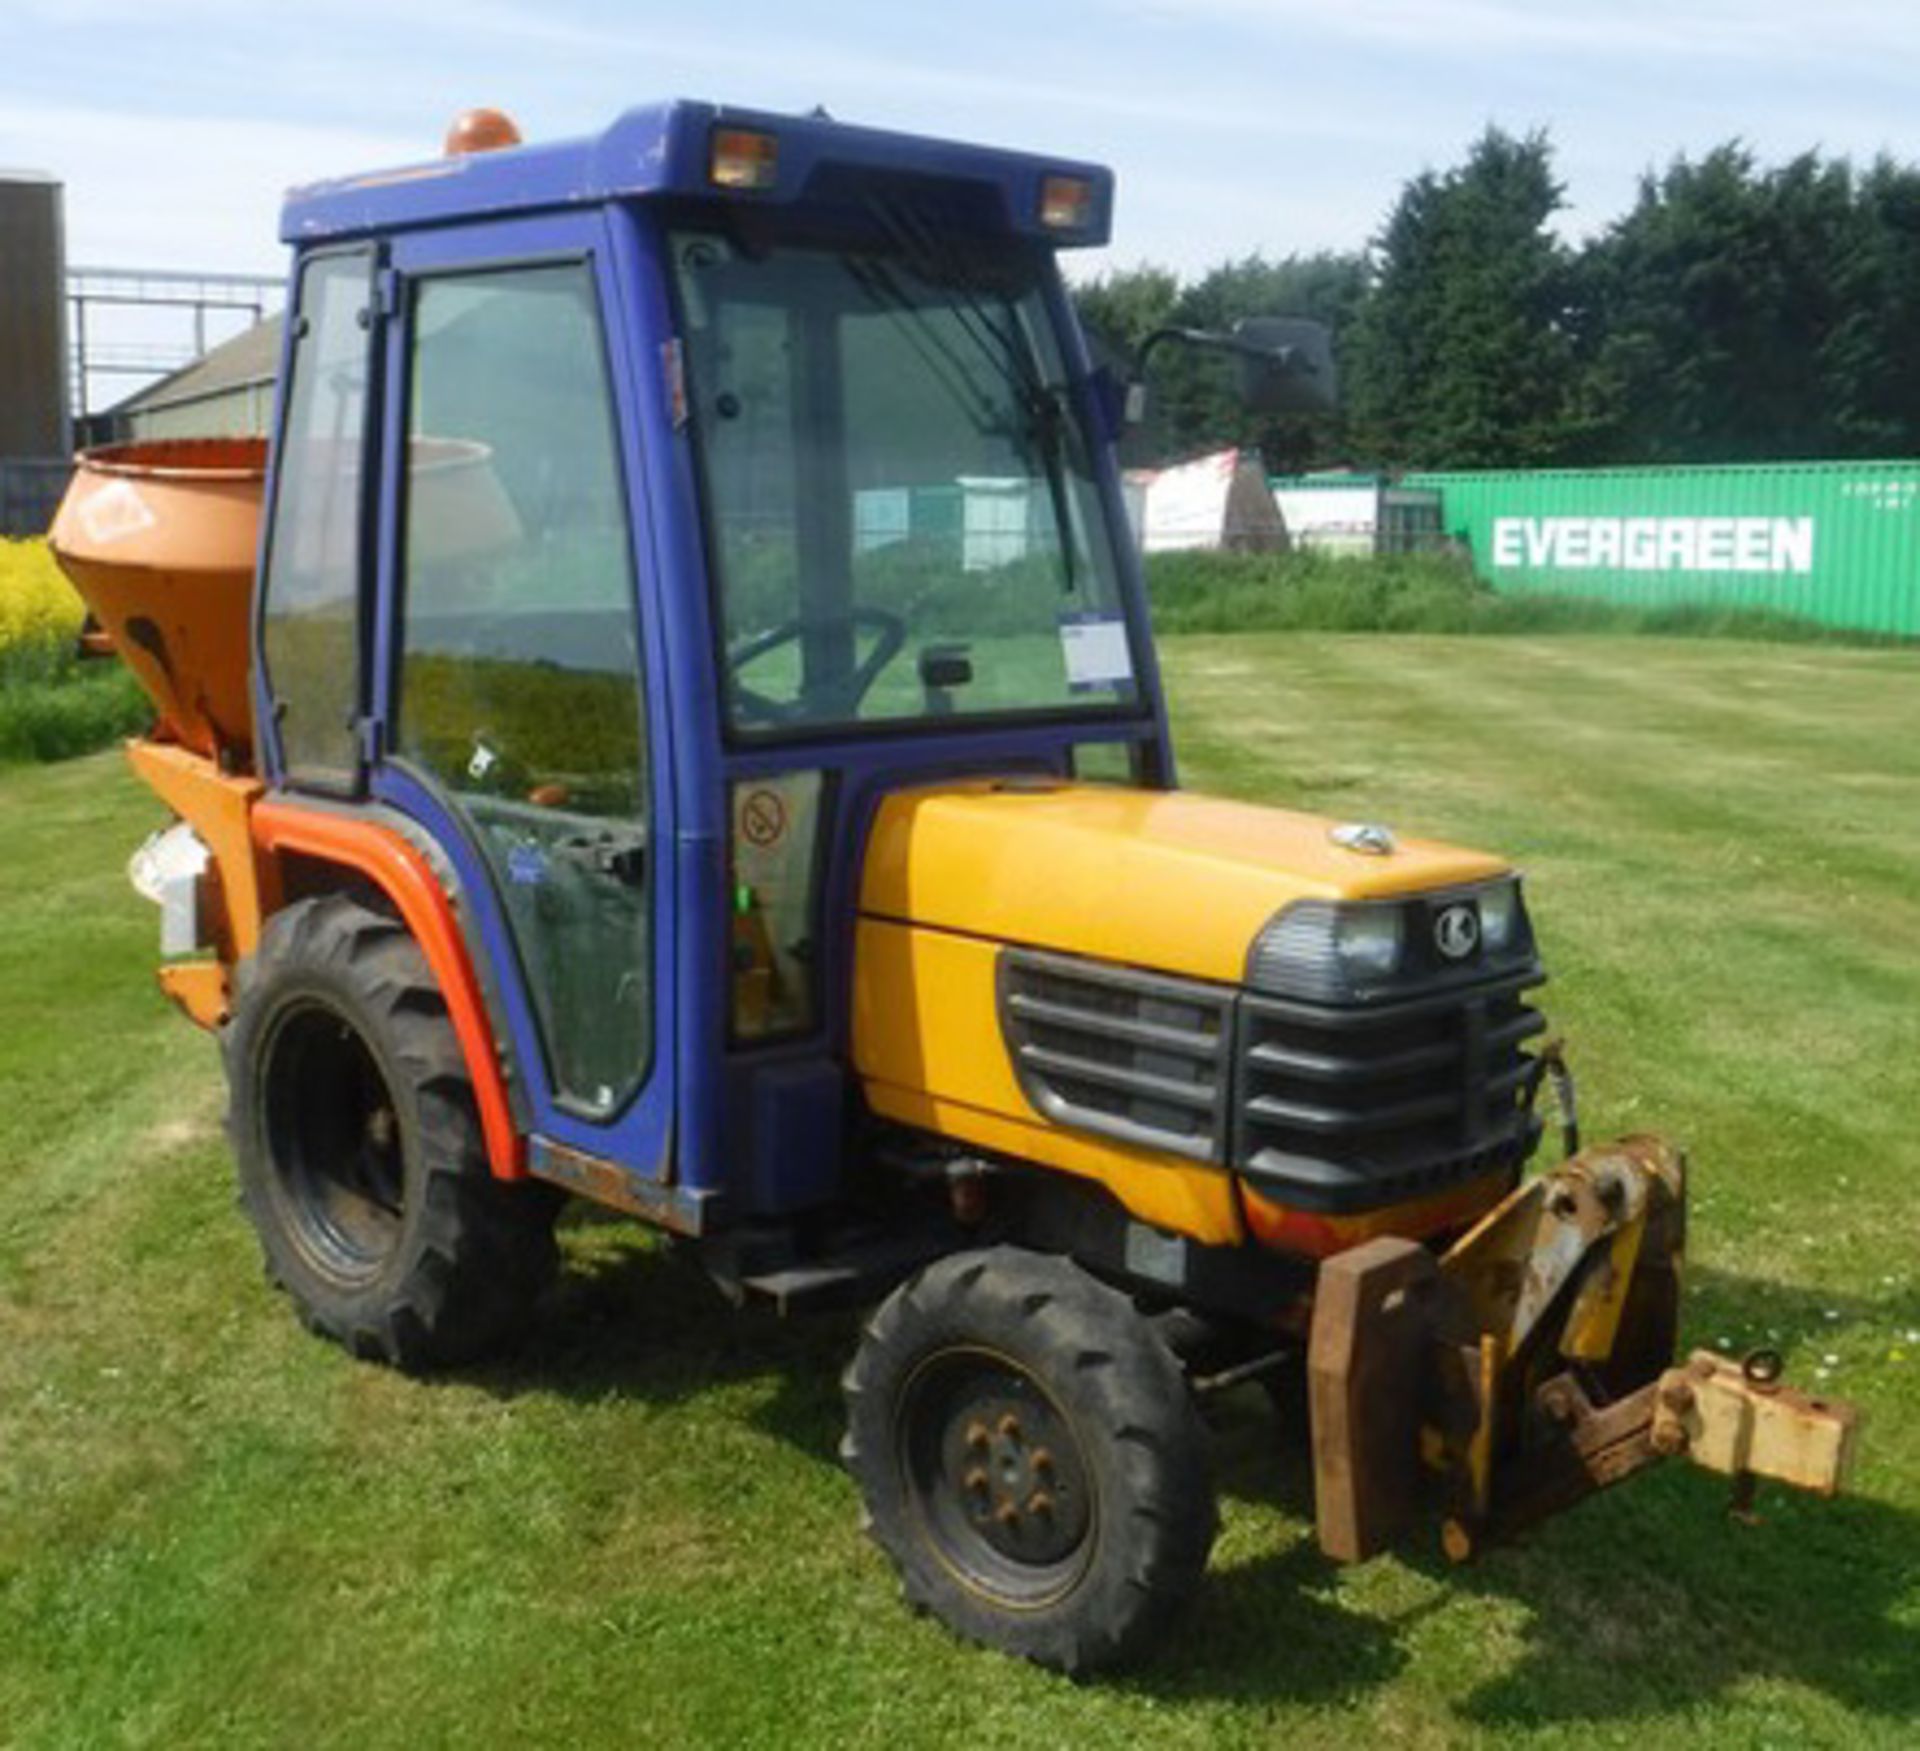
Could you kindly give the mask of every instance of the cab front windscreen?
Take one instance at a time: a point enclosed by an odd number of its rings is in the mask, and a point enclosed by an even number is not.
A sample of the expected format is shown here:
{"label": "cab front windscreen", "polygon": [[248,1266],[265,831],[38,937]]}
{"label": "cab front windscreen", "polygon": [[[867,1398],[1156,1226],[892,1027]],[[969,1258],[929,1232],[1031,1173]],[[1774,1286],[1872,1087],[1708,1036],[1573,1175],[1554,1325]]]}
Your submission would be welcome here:
{"label": "cab front windscreen", "polygon": [[1137,702],[1133,643],[1091,460],[1044,289],[1050,268],[1043,253],[772,245],[745,249],[716,231],[681,229],[670,235],[691,421],[700,456],[730,724],[739,733],[766,735],[921,719],[1083,711],[1109,713]]}

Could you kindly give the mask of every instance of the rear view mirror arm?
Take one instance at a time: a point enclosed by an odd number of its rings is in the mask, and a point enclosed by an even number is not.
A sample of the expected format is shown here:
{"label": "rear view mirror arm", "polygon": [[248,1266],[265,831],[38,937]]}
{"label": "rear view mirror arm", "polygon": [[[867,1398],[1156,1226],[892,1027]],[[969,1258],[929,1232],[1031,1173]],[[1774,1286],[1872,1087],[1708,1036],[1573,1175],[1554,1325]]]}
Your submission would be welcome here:
{"label": "rear view mirror arm", "polygon": [[1134,363],[1136,379],[1144,379],[1151,352],[1162,343],[1173,340],[1199,348],[1273,360],[1284,367],[1292,367],[1300,357],[1300,348],[1289,346],[1274,350],[1230,333],[1168,324],[1151,332],[1137,350]]}
{"label": "rear view mirror arm", "polygon": [[1145,412],[1147,366],[1154,350],[1169,340],[1240,359],[1241,401],[1251,410],[1272,414],[1326,412],[1337,404],[1333,363],[1326,329],[1318,322],[1289,318],[1257,318],[1241,320],[1230,333],[1179,325],[1165,325],[1149,333],[1134,355],[1134,378],[1127,395],[1126,418],[1137,425]]}

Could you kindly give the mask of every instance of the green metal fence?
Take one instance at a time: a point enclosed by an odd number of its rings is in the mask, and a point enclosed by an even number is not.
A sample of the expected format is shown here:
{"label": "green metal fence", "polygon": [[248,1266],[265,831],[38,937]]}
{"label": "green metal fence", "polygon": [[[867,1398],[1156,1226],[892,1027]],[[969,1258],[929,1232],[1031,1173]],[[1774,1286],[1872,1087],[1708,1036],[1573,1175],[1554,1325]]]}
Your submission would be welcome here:
{"label": "green metal fence", "polygon": [[1584,596],[1638,606],[1701,605],[1766,610],[1864,630],[1920,636],[1920,460],[1567,471],[1425,473],[1406,476],[1405,485],[1439,488],[1445,527],[1468,551],[1479,574],[1498,589]]}

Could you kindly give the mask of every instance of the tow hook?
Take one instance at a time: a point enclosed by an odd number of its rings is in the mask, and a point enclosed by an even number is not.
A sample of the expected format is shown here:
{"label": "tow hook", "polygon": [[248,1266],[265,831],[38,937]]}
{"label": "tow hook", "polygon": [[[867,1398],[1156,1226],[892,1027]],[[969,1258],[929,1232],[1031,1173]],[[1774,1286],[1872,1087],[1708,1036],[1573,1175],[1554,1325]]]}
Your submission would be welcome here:
{"label": "tow hook", "polygon": [[1656,1389],[1648,1443],[1662,1457],[1682,1457],[1732,1479],[1731,1515],[1751,1523],[1758,1480],[1768,1478],[1827,1497],[1837,1494],[1852,1463],[1860,1419],[1852,1405],[1803,1393],[1783,1384],[1783,1362],[1778,1352],[1762,1348],[1739,1362],[1707,1351],[1694,1352],[1684,1367],[1667,1370]]}

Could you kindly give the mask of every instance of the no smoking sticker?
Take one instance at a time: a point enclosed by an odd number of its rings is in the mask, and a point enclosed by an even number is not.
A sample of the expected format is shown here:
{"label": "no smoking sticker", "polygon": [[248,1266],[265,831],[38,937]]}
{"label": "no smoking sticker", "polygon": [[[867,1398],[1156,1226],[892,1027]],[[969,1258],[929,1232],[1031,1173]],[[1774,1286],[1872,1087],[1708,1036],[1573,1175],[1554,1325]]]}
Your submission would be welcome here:
{"label": "no smoking sticker", "polygon": [[761,789],[748,793],[741,806],[739,830],[748,843],[759,849],[770,849],[779,843],[787,831],[788,821],[786,805],[777,793],[769,789]]}

